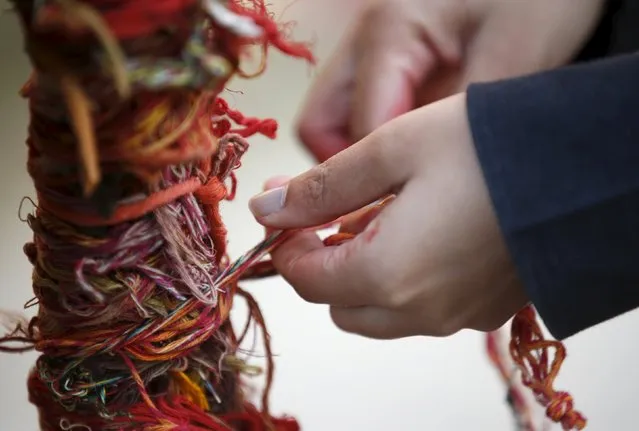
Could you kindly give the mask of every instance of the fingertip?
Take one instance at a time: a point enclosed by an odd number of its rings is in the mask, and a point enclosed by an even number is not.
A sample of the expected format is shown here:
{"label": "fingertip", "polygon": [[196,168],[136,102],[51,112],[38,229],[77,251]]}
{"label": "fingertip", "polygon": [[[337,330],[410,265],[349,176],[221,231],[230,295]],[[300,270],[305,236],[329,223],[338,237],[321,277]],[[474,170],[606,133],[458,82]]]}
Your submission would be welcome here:
{"label": "fingertip", "polygon": [[284,207],[286,200],[288,186],[288,182],[285,182],[284,185],[279,185],[273,188],[267,188],[267,190],[259,194],[252,197],[249,201],[249,209],[257,220],[263,224],[268,224],[269,220],[273,215],[277,215]]}
{"label": "fingertip", "polygon": [[[263,191],[267,192],[270,190],[276,189],[280,187],[283,187],[290,181],[291,177],[282,175],[283,176],[277,176],[267,179],[263,185]],[[250,199],[249,202],[249,207],[258,222],[264,226],[265,230],[265,235],[269,235],[273,233],[275,229],[268,227],[268,221],[267,219],[256,214],[254,206],[255,206],[254,200],[257,196]]]}

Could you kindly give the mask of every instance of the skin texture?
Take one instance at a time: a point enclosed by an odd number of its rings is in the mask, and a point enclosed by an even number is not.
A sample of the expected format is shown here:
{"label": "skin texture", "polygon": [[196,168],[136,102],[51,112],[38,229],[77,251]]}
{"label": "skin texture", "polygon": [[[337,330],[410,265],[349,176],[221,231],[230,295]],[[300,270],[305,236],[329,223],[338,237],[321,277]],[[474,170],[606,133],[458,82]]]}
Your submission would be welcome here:
{"label": "skin texture", "polygon": [[[269,182],[266,198],[285,196],[282,208],[267,215],[261,211],[260,202],[252,201],[252,207],[259,221],[270,228],[293,228],[317,225],[328,222],[343,214],[353,213],[345,221],[346,230],[360,234],[351,241],[339,246],[325,247],[318,236],[311,232],[299,233],[272,254],[275,266],[301,297],[310,302],[330,305],[332,319],[342,330],[376,338],[394,338],[417,335],[446,336],[465,328],[489,330],[499,327],[527,302],[502,239],[474,151],[465,112],[465,95],[461,94],[413,111],[390,122],[326,162],[289,181],[281,178]],[[382,209],[357,210],[394,190],[402,190]],[[354,176],[352,166],[367,166],[366,174]]]}
{"label": "skin texture", "polygon": [[352,28],[327,63],[310,91],[298,119],[298,133],[302,143],[319,162],[323,161],[367,135],[387,121],[412,109],[465,90],[469,83],[522,75],[563,65],[575,56],[595,27],[602,10],[604,0],[582,0],[575,2],[548,0],[524,1],[498,0],[372,0],[355,20]]}
{"label": "skin texture", "polygon": [[[325,247],[317,235],[307,232],[297,234],[271,254],[276,268],[305,301],[329,305],[333,322],[343,330],[369,337],[387,339],[420,335],[447,336],[466,328],[488,332],[501,326],[528,302],[502,237],[477,158],[467,120],[465,90],[468,83],[526,74],[563,65],[577,53],[594,27],[603,1],[587,0],[579,2],[487,0],[389,0],[372,3],[319,78],[298,120],[301,140],[322,164],[292,179],[276,178],[266,183],[266,191],[249,202],[256,219],[269,230],[313,227],[347,215],[341,229],[358,234],[353,240],[339,246]],[[363,208],[388,194],[396,196],[383,208]]]}

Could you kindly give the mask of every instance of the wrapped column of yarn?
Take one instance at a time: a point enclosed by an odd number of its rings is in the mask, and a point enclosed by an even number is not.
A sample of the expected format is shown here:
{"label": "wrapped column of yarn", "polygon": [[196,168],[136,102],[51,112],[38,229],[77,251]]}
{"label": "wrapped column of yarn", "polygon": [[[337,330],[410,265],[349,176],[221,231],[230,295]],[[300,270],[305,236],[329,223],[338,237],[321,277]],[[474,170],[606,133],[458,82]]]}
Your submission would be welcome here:
{"label": "wrapped column of yarn", "polygon": [[[232,265],[226,253],[226,232],[218,210],[221,201],[232,198],[235,188],[234,170],[248,147],[246,138],[257,133],[275,137],[276,122],[247,118],[230,108],[219,96],[228,80],[241,73],[240,60],[247,47],[258,45],[265,56],[270,45],[291,56],[313,60],[306,46],[288,42],[260,0],[245,1],[233,0],[12,0],[25,35],[25,47],[35,71],[21,92],[30,104],[28,169],[37,191],[36,211],[27,218],[35,239],[24,250],[33,267],[33,299],[28,305],[38,307],[37,316],[0,341],[3,351],[36,350],[41,353],[28,379],[30,400],[38,409],[42,431],[67,430],[298,430],[294,419],[272,417],[268,408],[268,391],[272,378],[272,366],[266,370],[266,388],[259,408],[245,400],[241,376],[256,371],[236,354],[246,330],[237,336],[228,318],[236,294],[247,298],[251,319],[264,327],[256,302],[236,284],[242,274],[260,274],[250,266],[269,248],[261,247]],[[269,335],[264,329],[267,355]]]}

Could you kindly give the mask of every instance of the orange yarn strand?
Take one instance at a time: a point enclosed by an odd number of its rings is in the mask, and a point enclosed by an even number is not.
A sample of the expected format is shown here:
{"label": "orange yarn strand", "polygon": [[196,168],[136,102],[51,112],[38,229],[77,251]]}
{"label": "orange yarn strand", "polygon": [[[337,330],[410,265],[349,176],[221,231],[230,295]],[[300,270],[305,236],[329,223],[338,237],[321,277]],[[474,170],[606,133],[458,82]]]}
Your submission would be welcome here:
{"label": "orange yarn strand", "polygon": [[[531,389],[539,402],[546,408],[546,415],[553,421],[561,424],[564,430],[581,430],[586,427],[587,421],[583,415],[574,409],[572,396],[568,393],[563,391],[557,391],[552,387],[566,356],[566,349],[560,341],[545,340],[541,329],[537,321],[535,312],[531,305],[522,310],[514,317],[511,328],[510,354],[522,373],[522,383]],[[550,362],[549,357],[549,350],[555,350],[554,358]]]}

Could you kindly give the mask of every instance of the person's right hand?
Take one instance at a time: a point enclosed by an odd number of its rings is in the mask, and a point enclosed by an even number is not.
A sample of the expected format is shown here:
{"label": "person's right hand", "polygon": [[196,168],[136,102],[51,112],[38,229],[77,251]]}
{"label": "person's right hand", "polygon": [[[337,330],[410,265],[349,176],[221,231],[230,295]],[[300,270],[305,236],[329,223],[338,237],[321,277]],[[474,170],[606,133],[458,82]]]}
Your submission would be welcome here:
{"label": "person's right hand", "polygon": [[[360,141],[321,164],[292,179],[275,178],[267,182],[268,191],[251,199],[250,208],[256,218],[267,230],[287,230],[291,236],[271,252],[272,262],[278,273],[308,302],[329,305],[333,321],[342,330],[373,338],[388,339],[416,336],[449,336],[463,329],[489,331],[499,328],[529,301],[505,242],[476,151],[467,110],[466,95],[462,93],[410,112],[390,121]],[[343,218],[347,223],[340,223],[340,231],[354,237],[340,245],[324,243],[312,228]],[[390,195],[385,206],[365,206]]]}
{"label": "person's right hand", "polygon": [[298,121],[298,133],[304,145],[320,163],[362,138],[392,118],[418,107],[465,90],[469,83],[523,75],[564,65],[573,59],[596,26],[605,0],[558,1],[554,0],[519,1],[503,0],[373,0],[365,9],[352,31],[316,81]]}

